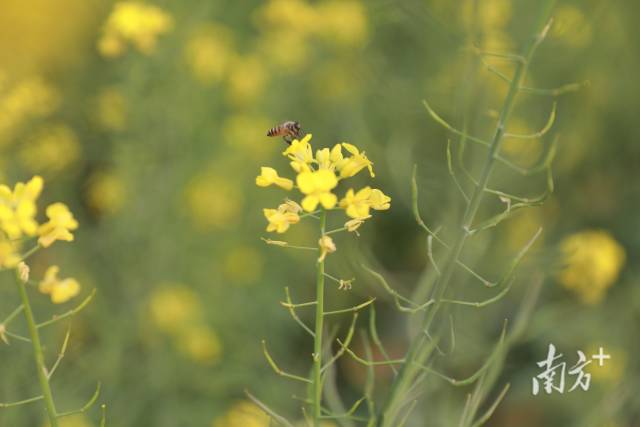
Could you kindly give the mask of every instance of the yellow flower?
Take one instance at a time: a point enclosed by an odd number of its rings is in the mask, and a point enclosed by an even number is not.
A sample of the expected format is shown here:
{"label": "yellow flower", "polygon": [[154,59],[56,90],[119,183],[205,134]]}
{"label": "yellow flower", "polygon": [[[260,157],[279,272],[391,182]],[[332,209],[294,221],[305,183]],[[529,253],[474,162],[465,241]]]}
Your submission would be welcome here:
{"label": "yellow flower", "polygon": [[369,199],[372,193],[371,187],[366,187],[355,193],[353,189],[348,190],[345,196],[340,202],[340,207],[345,209],[348,216],[355,219],[361,219],[369,216],[369,212],[370,208]]}
{"label": "yellow flower", "polygon": [[320,250],[320,256],[318,259],[319,263],[325,260],[327,254],[332,253],[336,251],[336,246],[331,237],[327,235],[323,235],[318,242]]}
{"label": "yellow flower", "polygon": [[384,194],[381,190],[377,189],[373,189],[370,194],[368,202],[371,207],[376,210],[387,210],[390,208],[390,204],[391,198]]}
{"label": "yellow flower", "polygon": [[315,210],[319,202],[326,209],[331,209],[337,204],[337,197],[330,191],[337,186],[338,182],[337,178],[333,172],[328,170],[320,170],[311,172],[302,172],[297,177],[297,183],[302,193],[306,195],[301,204],[304,210],[308,212]]}
{"label": "yellow flower", "polygon": [[44,278],[39,284],[39,290],[41,293],[50,295],[51,301],[55,304],[63,303],[76,296],[80,291],[80,285],[74,278],[58,279],[59,267],[54,265],[46,270]]}
{"label": "yellow flower", "polygon": [[61,240],[69,242],[73,241],[74,237],[70,231],[74,230],[78,228],[78,222],[76,221],[66,205],[62,203],[55,203],[48,206],[46,210],[46,214],[49,219],[47,223],[42,224],[38,229],[39,240],[38,241],[41,246],[48,247],[57,240]]}
{"label": "yellow flower", "polygon": [[242,401],[233,405],[229,411],[222,417],[215,419],[212,423],[212,427],[267,427],[271,424],[270,417],[254,404],[247,401]]}
{"label": "yellow flower", "polygon": [[275,169],[268,167],[261,167],[261,174],[256,179],[256,184],[261,187],[267,187],[273,184],[277,186],[286,190],[291,190],[293,187],[293,181],[289,179],[280,177]]}
{"label": "yellow flower", "polygon": [[584,303],[595,304],[602,300],[607,289],[615,283],[624,264],[626,256],[624,249],[608,232],[601,230],[588,230],[569,236],[562,241],[560,247],[565,255],[566,267],[558,275],[558,280],[564,287],[577,293],[579,297]]}
{"label": "yellow flower", "polygon": [[332,164],[330,158],[330,151],[328,148],[324,148],[316,151],[316,155],[315,159],[318,165],[319,169],[331,169]]}
{"label": "yellow flower", "polygon": [[371,177],[375,177],[375,175],[372,168],[373,164],[366,156],[364,152],[360,152],[354,145],[346,143],[342,143],[342,145],[352,156],[341,161],[337,165],[337,170],[339,170],[341,178],[345,178],[352,177],[366,167],[369,171]]}
{"label": "yellow flower", "polygon": [[7,268],[12,268],[16,267],[21,260],[20,252],[19,254],[18,250],[17,243],[6,239],[4,237],[0,237],[0,266]]}
{"label": "yellow flower", "polygon": [[327,169],[332,171],[336,169],[338,165],[341,165],[344,159],[342,153],[340,144],[336,144],[330,151],[329,148],[325,148],[316,151],[316,156],[315,160],[318,165],[319,169]]}
{"label": "yellow flower", "polygon": [[298,214],[286,211],[279,209],[268,209],[264,208],[263,211],[265,217],[269,223],[266,230],[269,232],[283,233],[287,231],[291,224],[295,224],[299,222],[300,218]]}
{"label": "yellow flower", "polygon": [[123,1],[116,3],[104,26],[102,36],[98,42],[98,50],[103,56],[111,58],[119,56],[124,53],[127,42],[131,42],[139,51],[145,54],[151,54],[155,48],[158,36],[171,30],[173,26],[173,18],[158,7],[135,1]]}
{"label": "yellow flower", "polygon": [[35,220],[35,216],[37,212],[36,201],[43,187],[43,179],[39,176],[34,176],[28,183],[16,183],[13,191],[5,185],[0,185],[0,227],[7,235],[11,239],[15,239],[20,238],[24,234],[31,236],[35,234],[38,228],[38,224]]}
{"label": "yellow flower", "polygon": [[[289,157],[292,161],[302,163],[305,165],[312,163],[314,159],[313,157],[312,148],[309,142],[312,138],[312,134],[306,134],[301,140],[295,139],[292,141],[291,145],[286,148],[282,155]],[[294,169],[296,172],[300,172],[295,166]]]}

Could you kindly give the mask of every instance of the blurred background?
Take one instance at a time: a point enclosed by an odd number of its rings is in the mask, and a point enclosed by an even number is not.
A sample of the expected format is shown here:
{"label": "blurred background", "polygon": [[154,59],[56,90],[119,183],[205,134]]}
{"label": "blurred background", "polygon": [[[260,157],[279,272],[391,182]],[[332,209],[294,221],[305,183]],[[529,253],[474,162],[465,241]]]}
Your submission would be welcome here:
{"label": "blurred background", "polygon": [[[259,238],[267,236],[262,208],[278,206],[283,193],[254,186],[260,166],[274,166],[285,176],[284,142],[264,137],[267,130],[281,121],[298,119],[318,148],[347,141],[366,151],[376,168],[375,186],[391,196],[393,207],[362,227],[360,237],[341,237],[327,267],[337,275],[356,278],[351,292],[328,288],[329,303],[338,308],[376,295],[380,335],[393,355],[403,355],[407,321],[359,265],[361,257],[376,265],[400,292],[410,296],[420,278],[433,273],[427,258],[426,239],[411,215],[410,169],[417,163],[421,213],[432,227],[453,225],[464,208],[447,171],[446,142],[453,136],[428,117],[421,100],[426,99],[447,121],[488,139],[507,89],[505,82],[489,71],[469,47],[515,53],[530,35],[537,2],[517,0],[319,0],[106,2],[94,0],[3,0],[0,15],[0,179],[10,185],[39,173],[46,180],[42,203],[58,200],[68,203],[81,224],[74,244],[62,244],[33,258],[32,273],[38,278],[52,261],[81,282],[84,296],[96,287],[97,299],[71,322],[71,342],[53,387],[59,408],[72,408],[84,402],[101,380],[110,426],[157,426],[267,427],[269,422],[245,399],[246,388],[291,419],[300,420],[302,388],[275,375],[264,360],[259,341],[266,338],[273,356],[290,371],[304,374],[309,366],[312,343],[279,304],[288,285],[296,301],[313,299],[313,256],[266,245]],[[559,112],[554,128],[546,138],[504,141],[503,153],[519,165],[533,164],[550,137],[560,138],[554,168],[556,191],[543,207],[524,210],[495,229],[474,237],[463,257],[493,279],[540,226],[544,231],[511,291],[501,302],[483,309],[456,309],[456,350],[435,365],[459,378],[480,367],[499,333],[503,318],[512,318],[529,286],[545,274],[540,299],[522,340],[511,350],[500,382],[511,382],[511,389],[489,426],[640,426],[639,367],[635,359],[640,305],[637,256],[640,248],[637,103],[640,35],[636,28],[640,5],[633,1],[558,1],[553,28],[534,59],[527,81],[528,87],[553,88],[577,81],[579,89],[556,97],[520,94],[509,130],[520,134],[542,129],[555,99]],[[535,363],[544,359],[552,342],[571,367],[582,350],[588,357],[602,347],[613,358],[602,368],[590,367],[591,389],[532,396],[530,379],[540,372]],[[0,401],[17,400],[38,393],[29,347],[13,342],[0,345]],[[432,378],[409,426],[456,425],[468,391]],[[518,178],[500,167],[493,176],[496,188],[530,196],[544,191],[544,177]],[[36,405],[0,410],[0,426],[44,426],[44,412]],[[338,385],[347,402],[356,400],[365,372],[345,357],[338,366]],[[466,277],[455,284],[456,296],[482,300],[494,294]],[[302,244],[318,239],[311,224],[302,222],[290,230],[285,239]],[[18,301],[9,277],[0,284],[0,309],[7,314]],[[52,360],[67,329],[61,325],[46,332],[47,353]],[[66,427],[98,426],[98,408],[64,421]],[[41,295],[33,298],[40,317],[62,309]],[[484,154],[470,146],[465,158],[473,172]],[[514,64],[488,57],[485,62],[508,75]],[[392,372],[379,370],[377,390],[383,394]]]}

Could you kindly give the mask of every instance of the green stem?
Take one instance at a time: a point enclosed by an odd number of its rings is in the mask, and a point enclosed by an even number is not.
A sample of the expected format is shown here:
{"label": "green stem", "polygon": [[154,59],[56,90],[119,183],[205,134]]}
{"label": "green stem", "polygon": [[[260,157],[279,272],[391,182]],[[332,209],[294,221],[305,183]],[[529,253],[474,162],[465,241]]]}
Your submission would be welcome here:
{"label": "green stem", "polygon": [[25,318],[27,322],[32,344],[35,363],[41,390],[45,403],[48,416],[50,423],[50,427],[58,427],[57,414],[48,378],[39,334],[33,314],[25,285],[16,275],[16,281],[24,309]]}
{"label": "green stem", "polygon": [[[319,427],[321,422],[322,381],[321,380],[322,358],[322,343],[324,316],[324,282],[325,278],[324,267],[324,259],[317,262],[317,270],[316,289],[317,299],[315,321],[314,350],[313,357],[313,415],[314,427]],[[320,233],[321,237],[325,235],[326,221],[326,212],[324,208],[320,214]]]}
{"label": "green stem", "polygon": [[[491,175],[504,134],[506,124],[512,112],[514,101],[524,77],[531,58],[540,41],[540,32],[547,23],[555,0],[547,0],[541,10],[535,29],[535,34],[524,50],[526,60],[517,64],[515,72],[501,111],[494,135],[478,183],[474,190],[464,215],[452,248],[449,254],[434,293],[435,303],[425,319],[422,329],[428,331],[441,305],[443,296],[452,277],[455,267],[468,236],[468,231],[472,226]],[[405,358],[406,362],[402,366],[383,407],[379,418],[378,427],[393,427],[406,393],[420,373],[420,368],[432,352],[426,338],[422,332],[411,344]]]}

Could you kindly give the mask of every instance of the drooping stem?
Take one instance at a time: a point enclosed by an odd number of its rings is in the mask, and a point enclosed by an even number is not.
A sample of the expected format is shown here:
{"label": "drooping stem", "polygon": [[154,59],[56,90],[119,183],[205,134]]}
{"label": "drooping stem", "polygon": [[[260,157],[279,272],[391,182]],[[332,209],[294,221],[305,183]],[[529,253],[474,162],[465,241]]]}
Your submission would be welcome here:
{"label": "drooping stem", "polygon": [[[317,260],[316,296],[317,302],[316,306],[315,323],[314,348],[313,359],[313,399],[313,415],[314,427],[320,427],[322,392],[321,370],[322,366],[322,342],[324,317],[324,282],[325,278],[324,269],[324,258]],[[324,236],[326,227],[326,211],[323,209],[320,214],[320,237]]]}
{"label": "drooping stem", "polygon": [[[542,38],[554,4],[556,0],[548,0],[543,2],[535,29],[535,34],[525,48],[522,56],[526,59],[517,64],[508,93],[503,104],[498,121],[480,177],[468,204],[455,238],[434,292],[435,303],[427,315],[423,324],[422,331],[428,331],[441,305],[442,300],[468,236],[468,232],[472,226],[488,184],[504,135],[506,125],[512,111],[515,98],[524,79],[531,58]],[[431,353],[424,334],[420,334],[411,344],[405,358],[406,362],[401,368],[393,384],[388,397],[383,406],[377,425],[381,427],[393,427],[404,400],[407,390],[411,388],[419,373],[419,366],[424,363]]]}
{"label": "drooping stem", "polygon": [[16,282],[24,309],[24,313],[27,323],[33,349],[33,353],[38,377],[42,394],[45,404],[50,424],[50,427],[59,427],[56,409],[48,378],[39,334],[36,322],[34,318],[25,284],[16,274]]}

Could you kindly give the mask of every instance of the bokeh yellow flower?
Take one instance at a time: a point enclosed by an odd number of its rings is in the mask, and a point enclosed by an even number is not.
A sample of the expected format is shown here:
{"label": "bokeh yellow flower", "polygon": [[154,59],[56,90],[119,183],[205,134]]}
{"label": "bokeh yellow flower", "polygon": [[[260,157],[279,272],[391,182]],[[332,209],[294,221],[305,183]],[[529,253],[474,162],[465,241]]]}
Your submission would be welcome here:
{"label": "bokeh yellow flower", "polygon": [[231,32],[226,28],[220,25],[209,24],[198,29],[192,33],[186,43],[184,55],[186,62],[192,74],[197,81],[206,86],[210,86],[223,80],[229,70],[231,62],[234,57]]}
{"label": "bokeh yellow flower", "polygon": [[261,409],[251,402],[245,401],[241,401],[234,404],[225,415],[214,420],[211,425],[213,427],[269,427],[270,423],[270,417]]}
{"label": "bokeh yellow flower", "polygon": [[131,43],[137,50],[144,54],[151,54],[154,50],[159,36],[173,29],[173,18],[167,13],[156,6],[136,1],[123,1],[116,3],[103,28],[102,34],[98,42],[98,50],[104,57],[111,58],[122,55],[127,47],[127,43]]}
{"label": "bokeh yellow flower", "polygon": [[218,362],[222,353],[222,345],[216,333],[209,328],[200,325],[185,327],[177,336],[176,344],[179,348],[181,352],[194,361],[202,364],[209,365]]}
{"label": "bokeh yellow flower", "polygon": [[261,167],[261,174],[256,177],[256,185],[263,187],[267,187],[273,185],[275,185],[286,190],[291,190],[293,187],[293,181],[286,178],[280,177],[275,169],[268,167]]}
{"label": "bokeh yellow flower", "polygon": [[331,209],[337,204],[337,196],[330,191],[337,186],[338,182],[337,178],[334,172],[322,168],[321,170],[309,172],[303,172],[298,175],[296,181],[301,192],[306,195],[301,204],[304,210],[308,212],[313,212],[320,203],[326,209]]}
{"label": "bokeh yellow flower", "polygon": [[45,173],[47,172],[56,173],[61,171],[68,167],[78,160],[81,148],[76,134],[69,126],[62,124],[57,124],[44,127],[36,131],[22,146],[19,152],[19,157],[21,161],[27,169],[40,173]]}
{"label": "bokeh yellow flower", "polygon": [[151,320],[157,328],[163,332],[170,334],[180,334],[184,328],[200,320],[201,312],[201,308],[198,295],[188,287],[181,284],[167,283],[156,286],[149,300],[149,313]]}
{"label": "bokeh yellow flower", "polygon": [[565,257],[566,266],[558,275],[559,282],[566,288],[576,293],[584,303],[593,304],[600,302],[604,297],[607,289],[615,283],[624,264],[626,256],[624,248],[617,242],[609,232],[602,230],[588,230],[571,235],[561,242],[560,247]]}
{"label": "bokeh yellow flower", "polygon": [[18,81],[6,91],[0,90],[0,146],[8,144],[14,135],[33,119],[45,117],[54,112],[58,107],[60,103],[60,95],[57,89],[47,82],[40,76],[34,76],[32,77],[26,77]]}
{"label": "bokeh yellow flower", "polygon": [[0,227],[7,235],[11,239],[16,239],[21,237],[25,234],[32,237],[38,230],[38,225],[35,219],[37,211],[36,201],[40,194],[43,187],[43,179],[39,176],[34,176],[31,180],[26,183],[18,182],[12,191],[7,185],[0,185]]}
{"label": "bokeh yellow flower", "polygon": [[287,27],[280,27],[277,29],[266,33],[260,38],[258,48],[265,61],[276,67],[282,72],[292,74],[301,71],[309,59],[310,55],[307,34],[295,31]]}
{"label": "bokeh yellow flower", "polygon": [[228,95],[232,103],[242,105],[254,102],[262,93],[269,77],[269,73],[263,61],[257,55],[251,54],[251,55],[235,57],[230,66],[230,70],[228,74],[227,85]]}
{"label": "bokeh yellow flower", "polygon": [[48,206],[46,210],[46,214],[49,220],[38,228],[38,233],[39,237],[38,241],[41,246],[48,247],[57,240],[71,242],[74,238],[72,231],[78,228],[78,223],[73,216],[66,205],[58,202]]}
{"label": "bokeh yellow flower", "polygon": [[76,279],[70,278],[62,279],[58,278],[59,268],[58,266],[52,265],[46,271],[44,277],[40,282],[38,288],[40,292],[50,296],[51,300],[54,304],[58,304],[66,302],[80,293],[80,285]]}
{"label": "bokeh yellow flower", "polygon": [[269,223],[266,230],[270,232],[284,233],[289,229],[290,225],[298,223],[300,219],[299,215],[295,213],[287,211],[288,210],[277,208],[279,209],[272,209],[264,208],[263,211],[265,217]]}
{"label": "bokeh yellow flower", "polygon": [[368,21],[364,6],[361,1],[351,0],[329,0],[318,4],[317,11],[319,18],[317,26],[317,30],[320,37],[333,42],[338,46],[351,47],[362,46],[368,38]]}

